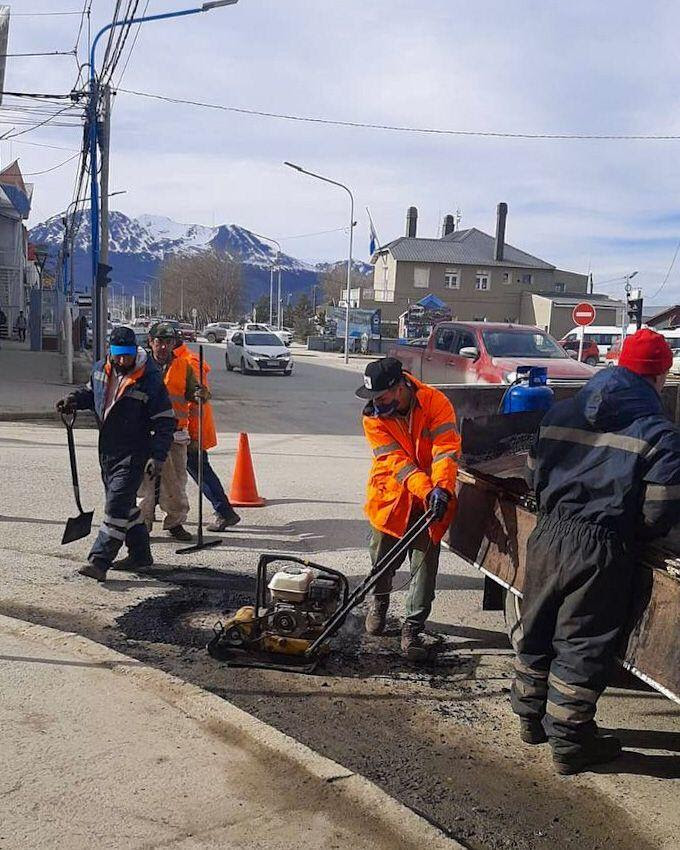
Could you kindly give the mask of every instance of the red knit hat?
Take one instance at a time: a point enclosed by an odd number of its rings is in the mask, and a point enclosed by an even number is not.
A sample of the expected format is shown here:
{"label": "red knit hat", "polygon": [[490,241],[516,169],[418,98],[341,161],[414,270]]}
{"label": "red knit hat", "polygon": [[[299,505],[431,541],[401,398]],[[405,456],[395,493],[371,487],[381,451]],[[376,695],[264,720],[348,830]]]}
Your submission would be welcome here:
{"label": "red knit hat", "polygon": [[652,377],[668,372],[673,362],[673,355],[669,345],[662,335],[649,329],[639,329],[636,333],[626,338],[618,361],[619,365],[639,375]]}

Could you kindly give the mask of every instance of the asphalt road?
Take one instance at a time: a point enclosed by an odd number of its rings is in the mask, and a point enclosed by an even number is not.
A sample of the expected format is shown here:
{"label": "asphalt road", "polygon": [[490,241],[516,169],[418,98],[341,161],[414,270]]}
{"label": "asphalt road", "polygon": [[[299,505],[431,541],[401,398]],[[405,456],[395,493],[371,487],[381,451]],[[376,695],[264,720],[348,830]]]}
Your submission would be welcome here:
{"label": "asphalt road", "polygon": [[324,364],[320,359],[294,354],[294,372],[287,378],[279,374],[260,374],[242,375],[240,371],[227,372],[225,365],[225,346],[221,344],[204,344],[204,354],[211,368],[209,379],[218,430],[236,432],[331,435],[360,435],[362,402],[354,397],[354,391],[361,382],[360,374]]}

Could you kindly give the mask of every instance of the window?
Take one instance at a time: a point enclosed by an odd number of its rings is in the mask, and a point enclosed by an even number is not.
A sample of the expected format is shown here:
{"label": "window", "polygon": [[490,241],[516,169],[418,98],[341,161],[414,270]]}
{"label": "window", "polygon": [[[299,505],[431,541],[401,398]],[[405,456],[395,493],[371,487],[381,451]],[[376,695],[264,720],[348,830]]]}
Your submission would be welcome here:
{"label": "window", "polygon": [[478,322],[485,322],[487,321],[487,317],[485,316],[478,316],[474,317],[473,321]]}
{"label": "window", "polygon": [[470,347],[477,348],[477,344],[475,338],[472,334],[461,331],[458,332],[456,340],[452,349],[453,353],[458,354],[462,348]]}
{"label": "window", "polygon": [[516,357],[558,359],[565,359],[569,356],[554,340],[545,334],[522,330],[501,330],[497,331],[481,331],[488,354],[492,357]]}
{"label": "window", "polygon": [[449,327],[439,328],[436,334],[435,341],[435,348],[440,351],[450,352],[455,335],[455,330]]}
{"label": "window", "polygon": [[511,284],[512,282],[512,273],[510,272],[503,272],[502,275],[502,284],[507,285]]}
{"label": "window", "polygon": [[429,278],[430,270],[429,266],[414,266],[414,288],[429,288]]}
{"label": "window", "polygon": [[555,291],[558,293],[565,293],[566,291],[566,284],[562,282],[556,282],[555,285]]}
{"label": "window", "polygon": [[444,282],[445,288],[450,289],[456,289],[456,290],[460,288],[460,273],[458,269],[450,269],[446,268],[444,276]]}
{"label": "window", "polygon": [[486,291],[490,290],[490,276],[488,271],[484,270],[478,270],[476,274],[476,285],[475,287],[477,291]]}
{"label": "window", "polygon": [[532,274],[530,273],[523,273],[521,276],[521,284],[524,285],[531,285],[532,283]]}

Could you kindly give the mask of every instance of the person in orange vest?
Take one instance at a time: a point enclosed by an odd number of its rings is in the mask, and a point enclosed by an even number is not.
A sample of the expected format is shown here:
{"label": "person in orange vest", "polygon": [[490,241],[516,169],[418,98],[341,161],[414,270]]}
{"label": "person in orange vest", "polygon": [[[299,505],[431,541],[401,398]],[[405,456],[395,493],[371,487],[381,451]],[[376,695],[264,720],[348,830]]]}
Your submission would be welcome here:
{"label": "person in orange vest", "polygon": [[[217,437],[212,406],[209,402],[210,394],[208,383],[208,374],[211,367],[204,359],[203,375],[199,375],[199,357],[179,337],[174,352],[175,357],[184,358],[190,363],[197,379],[206,392],[204,399],[203,412],[203,494],[212,505],[215,513],[207,530],[213,532],[221,532],[239,523],[241,518],[234,510],[229,501],[219,477],[210,464],[208,451],[217,445]],[[199,422],[198,403],[192,402],[189,409],[189,423],[188,428],[191,441],[188,447],[187,462],[187,472],[198,485],[199,448],[198,443],[198,426]]]}
{"label": "person in orange vest", "polygon": [[174,350],[176,341],[175,328],[170,323],[160,322],[150,327],[149,338],[152,357],[162,372],[164,383],[167,389],[176,419],[173,443],[163,468],[158,489],[155,482],[146,478],[138,490],[138,497],[141,513],[150,531],[155,519],[155,504],[159,505],[166,514],[163,526],[173,538],[182,541],[192,541],[192,535],[183,527],[189,513],[189,504],[186,491],[187,477],[187,451],[190,440],[188,427],[190,403],[197,398],[197,392],[201,391],[190,363],[185,359],[174,356]]}
{"label": "person in orange vest", "polygon": [[[454,518],[456,510],[455,486],[461,442],[452,405],[443,393],[423,383],[403,370],[401,361],[388,357],[368,364],[365,370],[364,383],[356,392],[356,396],[367,401],[363,414],[364,433],[372,450],[373,458],[368,484],[365,511],[373,530],[369,548],[373,566],[386,554],[427,509],[433,510],[436,522],[418,537],[409,550],[411,578],[401,636],[401,651],[409,661],[422,661],[428,656],[428,650],[421,637],[434,598],[440,551],[440,541]],[[384,631],[394,575],[405,559],[405,553],[372,590],[365,626],[368,634],[379,635]]]}

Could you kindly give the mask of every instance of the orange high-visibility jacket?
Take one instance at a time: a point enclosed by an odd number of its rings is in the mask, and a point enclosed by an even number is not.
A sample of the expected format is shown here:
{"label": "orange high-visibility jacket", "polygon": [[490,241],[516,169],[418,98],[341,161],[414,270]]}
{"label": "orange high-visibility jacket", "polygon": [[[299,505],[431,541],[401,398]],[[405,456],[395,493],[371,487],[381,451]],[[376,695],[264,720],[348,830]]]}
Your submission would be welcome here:
{"label": "orange high-visibility jacket", "polygon": [[[211,367],[204,359],[203,375],[199,376],[199,355],[183,344],[174,349],[174,355],[179,358],[183,358],[189,362],[201,386],[208,387],[207,377]],[[212,407],[209,402],[203,402],[203,450],[209,450],[217,445],[216,429]],[[189,410],[188,430],[192,441],[198,441],[198,403],[190,403]]]}
{"label": "orange high-visibility jacket", "polygon": [[415,400],[410,418],[410,426],[401,419],[376,417],[364,413],[363,420],[364,431],[373,452],[373,460],[368,483],[365,511],[372,527],[395,537],[402,537],[407,530],[409,517],[414,504],[423,506],[426,498],[434,487],[442,487],[452,494],[451,503],[444,518],[430,527],[429,533],[434,543],[439,543],[454,517],[456,510],[455,487],[461,443],[453,407],[444,394],[405,373],[406,377],[415,389]]}
{"label": "orange high-visibility jacket", "polygon": [[176,430],[187,429],[189,418],[189,403],[186,398],[187,390],[187,360],[174,355],[169,365],[164,371],[164,380],[177,421]]}

